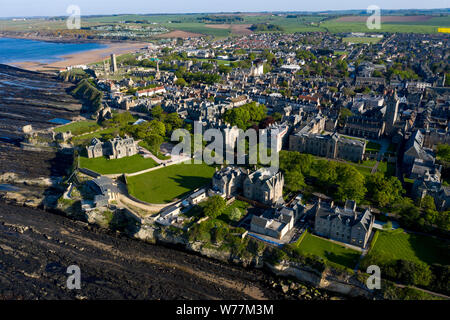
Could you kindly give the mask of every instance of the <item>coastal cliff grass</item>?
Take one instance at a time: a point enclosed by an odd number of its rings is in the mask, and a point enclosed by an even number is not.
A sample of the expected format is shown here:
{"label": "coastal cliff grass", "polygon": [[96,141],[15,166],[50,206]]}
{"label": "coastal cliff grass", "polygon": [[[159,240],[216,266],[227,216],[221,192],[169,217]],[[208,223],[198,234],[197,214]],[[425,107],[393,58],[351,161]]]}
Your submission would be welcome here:
{"label": "coastal cliff grass", "polygon": [[93,158],[90,159],[84,156],[80,156],[80,168],[86,168],[101,174],[112,174],[133,173],[148,169],[157,166],[157,163],[153,159],[149,158],[144,158],[140,155],[134,155],[134,156],[118,159],[114,159],[110,160],[105,157]]}
{"label": "coastal cliff grass", "polygon": [[87,120],[85,121],[79,121],[70,123],[66,125],[57,127],[58,128],[53,129],[53,131],[57,133],[61,132],[65,132],[69,131],[75,136],[86,133],[95,131],[99,129],[100,127],[95,121],[91,121]]}
{"label": "coastal cliff grass", "polygon": [[203,164],[176,164],[143,174],[128,178],[128,190],[131,195],[145,202],[157,204],[170,203],[175,199],[179,199],[191,191],[195,189],[209,184],[215,171],[214,167]]}

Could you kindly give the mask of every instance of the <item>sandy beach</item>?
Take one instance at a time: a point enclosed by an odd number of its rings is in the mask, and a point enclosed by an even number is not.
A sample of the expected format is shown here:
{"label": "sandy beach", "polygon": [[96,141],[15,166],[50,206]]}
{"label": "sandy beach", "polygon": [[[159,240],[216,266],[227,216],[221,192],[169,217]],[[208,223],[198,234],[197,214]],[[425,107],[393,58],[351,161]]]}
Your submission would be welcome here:
{"label": "sandy beach", "polygon": [[33,61],[24,61],[8,63],[10,65],[33,71],[57,71],[73,65],[77,65],[93,63],[101,61],[109,57],[113,52],[117,55],[133,52],[143,47],[147,47],[150,43],[137,43],[123,42],[121,43],[105,43],[109,46],[103,49],[93,50],[62,56],[60,61],[48,63],[44,63]]}

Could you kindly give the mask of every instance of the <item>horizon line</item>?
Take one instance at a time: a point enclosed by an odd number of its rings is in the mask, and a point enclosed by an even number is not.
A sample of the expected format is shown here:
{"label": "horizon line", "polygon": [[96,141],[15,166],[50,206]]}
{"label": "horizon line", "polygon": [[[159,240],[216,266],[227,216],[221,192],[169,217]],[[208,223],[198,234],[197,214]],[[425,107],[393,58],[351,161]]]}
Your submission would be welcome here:
{"label": "horizon line", "polygon": [[[360,9],[348,9],[326,10],[286,11],[276,11],[272,10],[262,11],[225,11],[207,12],[209,11],[201,12],[177,12],[169,13],[171,12],[148,13],[109,13],[111,14],[104,13],[80,15],[82,17],[107,16],[113,16],[134,15],[141,16],[164,15],[184,15],[207,14],[227,14],[231,15],[242,14],[269,14],[296,13],[300,14],[304,13],[313,14],[330,13],[334,13],[356,11],[367,11],[367,8],[362,8]],[[385,11],[411,11],[415,10],[420,11],[426,11],[449,10],[450,12],[450,7],[443,8],[412,8],[390,9],[382,9],[381,7],[381,12]],[[0,16],[0,19],[12,19],[27,18],[31,19],[46,18],[53,18],[66,17],[69,15],[57,15],[45,16],[39,15],[41,16]]]}

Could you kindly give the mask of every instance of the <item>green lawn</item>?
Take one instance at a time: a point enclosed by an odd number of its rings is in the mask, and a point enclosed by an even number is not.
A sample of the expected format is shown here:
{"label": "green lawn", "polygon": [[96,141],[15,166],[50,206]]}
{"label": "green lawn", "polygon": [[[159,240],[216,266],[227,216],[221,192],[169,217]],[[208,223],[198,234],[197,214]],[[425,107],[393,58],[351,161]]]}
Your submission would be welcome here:
{"label": "green lawn", "polygon": [[214,167],[203,164],[176,164],[144,174],[128,178],[128,189],[130,194],[135,197],[146,202],[158,204],[171,202],[177,198],[181,198],[186,194],[195,189],[203,186],[209,184],[215,171]]}
{"label": "green lawn", "polygon": [[91,121],[87,120],[85,121],[79,121],[70,123],[66,125],[55,128],[53,131],[57,133],[71,131],[71,132],[74,136],[79,135],[83,133],[94,131],[100,128],[100,127],[95,121]]}
{"label": "green lawn", "polygon": [[354,166],[362,175],[367,176],[371,175],[372,169],[373,168],[368,168],[354,165],[356,166]]}
{"label": "green lawn", "polygon": [[77,145],[86,145],[90,143],[90,142],[93,138],[97,138],[102,139],[104,135],[110,134],[114,134],[112,135],[118,134],[120,129],[115,127],[110,127],[112,128],[107,128],[94,133],[86,134],[87,135],[82,135],[72,138],[72,142]]}
{"label": "green lawn", "polygon": [[358,251],[350,249],[332,242],[315,236],[309,233],[308,232],[297,246],[297,250],[302,254],[310,254],[318,256],[328,261],[353,269],[356,265],[359,259],[360,255]]}
{"label": "green lawn", "polygon": [[370,141],[367,143],[366,150],[366,151],[370,151],[377,152],[381,149],[381,145],[377,143]]}
{"label": "green lawn", "polygon": [[431,237],[402,232],[399,230],[394,232],[377,231],[379,234],[377,239],[370,252],[371,253],[380,255],[383,258],[387,260],[394,260],[401,259],[413,261],[421,261],[430,264],[436,263],[443,264],[450,264],[450,257],[448,247],[444,245],[441,241]]}
{"label": "green lawn", "polygon": [[80,167],[89,169],[101,174],[113,174],[128,173],[132,173],[151,168],[157,166],[157,164],[154,160],[150,158],[146,159],[139,155],[135,155],[133,156],[119,159],[109,160],[105,157],[95,158],[90,159],[84,156],[80,156]]}

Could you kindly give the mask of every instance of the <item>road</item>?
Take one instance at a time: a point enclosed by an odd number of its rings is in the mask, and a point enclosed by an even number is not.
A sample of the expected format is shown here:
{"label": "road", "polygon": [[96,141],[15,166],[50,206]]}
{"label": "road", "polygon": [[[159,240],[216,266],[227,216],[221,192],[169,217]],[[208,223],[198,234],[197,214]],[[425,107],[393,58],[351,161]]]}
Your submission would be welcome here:
{"label": "road", "polygon": [[[177,250],[134,240],[104,231],[92,226],[57,215],[42,211],[7,205],[0,202],[0,299],[166,299],[279,299],[283,297],[281,293],[269,287],[269,282],[276,279],[260,270],[248,270]],[[81,290],[68,290],[66,286],[67,276],[67,267],[75,264],[81,268]]]}

